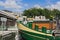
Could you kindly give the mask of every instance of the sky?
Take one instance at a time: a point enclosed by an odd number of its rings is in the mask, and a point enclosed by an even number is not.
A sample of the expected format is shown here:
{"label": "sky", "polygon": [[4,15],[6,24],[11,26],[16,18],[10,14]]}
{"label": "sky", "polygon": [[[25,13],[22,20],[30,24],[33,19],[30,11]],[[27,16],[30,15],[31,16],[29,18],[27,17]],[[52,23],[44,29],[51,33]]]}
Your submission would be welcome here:
{"label": "sky", "polygon": [[60,10],[60,0],[0,0],[0,10],[7,10],[15,12],[22,12],[26,9],[33,8],[33,7],[40,8],[45,8],[52,9],[56,9]]}

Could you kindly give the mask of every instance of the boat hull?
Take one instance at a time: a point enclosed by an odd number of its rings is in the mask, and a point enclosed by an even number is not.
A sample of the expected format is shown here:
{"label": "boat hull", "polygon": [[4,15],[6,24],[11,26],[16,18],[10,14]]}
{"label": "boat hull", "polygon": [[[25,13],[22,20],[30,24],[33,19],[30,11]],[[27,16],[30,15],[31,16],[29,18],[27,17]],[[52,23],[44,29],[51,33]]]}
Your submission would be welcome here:
{"label": "boat hull", "polygon": [[43,35],[32,33],[24,31],[23,32],[21,29],[20,34],[22,37],[22,39],[27,40],[53,40],[53,37],[51,37]]}
{"label": "boat hull", "polygon": [[20,35],[23,36],[21,37],[25,39],[23,40],[54,40],[54,36],[53,36],[50,34],[48,34],[40,32],[30,29],[24,25],[19,23],[18,26]]}

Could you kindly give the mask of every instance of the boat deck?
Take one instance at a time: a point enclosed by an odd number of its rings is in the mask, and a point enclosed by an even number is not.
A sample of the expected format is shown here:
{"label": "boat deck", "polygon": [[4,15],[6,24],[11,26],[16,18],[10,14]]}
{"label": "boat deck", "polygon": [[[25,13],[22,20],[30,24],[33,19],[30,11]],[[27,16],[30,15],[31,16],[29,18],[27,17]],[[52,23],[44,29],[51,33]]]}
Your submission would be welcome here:
{"label": "boat deck", "polygon": [[15,40],[16,32],[17,31],[0,31],[0,40]]}
{"label": "boat deck", "polygon": [[3,36],[13,32],[14,33],[16,33],[16,31],[0,31],[0,35]]}

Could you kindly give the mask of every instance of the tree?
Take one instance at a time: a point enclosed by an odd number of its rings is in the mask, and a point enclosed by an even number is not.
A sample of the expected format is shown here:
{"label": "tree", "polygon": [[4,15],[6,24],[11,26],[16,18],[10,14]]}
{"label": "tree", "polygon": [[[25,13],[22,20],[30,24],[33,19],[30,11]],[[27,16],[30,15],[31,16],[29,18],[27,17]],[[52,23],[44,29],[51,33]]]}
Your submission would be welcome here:
{"label": "tree", "polygon": [[43,8],[43,14],[46,18],[50,18],[51,11],[45,8],[44,10]]}
{"label": "tree", "polygon": [[24,10],[23,15],[28,17],[39,16],[41,15],[46,17],[47,18],[52,19],[50,18],[54,19],[52,18],[56,17],[56,15],[60,15],[60,11],[56,9],[52,10],[49,10],[45,8],[44,9],[38,8],[40,9],[34,8],[30,8],[32,9]]}
{"label": "tree", "polygon": [[42,15],[42,9],[32,8],[31,9],[25,10],[24,9],[23,15],[29,17],[38,16]]}

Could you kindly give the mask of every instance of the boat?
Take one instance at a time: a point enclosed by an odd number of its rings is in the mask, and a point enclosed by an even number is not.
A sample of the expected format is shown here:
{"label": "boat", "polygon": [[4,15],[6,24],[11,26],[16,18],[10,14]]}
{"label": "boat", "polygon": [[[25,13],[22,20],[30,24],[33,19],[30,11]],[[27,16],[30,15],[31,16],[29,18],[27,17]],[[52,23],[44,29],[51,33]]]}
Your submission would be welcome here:
{"label": "boat", "polygon": [[[18,22],[17,25],[19,30],[19,33],[22,37],[24,40],[60,40],[60,37],[57,36],[55,36],[55,34],[53,32],[55,28],[54,27],[51,29],[51,27],[50,28],[46,28],[45,26],[41,27],[40,31],[39,31],[38,23],[35,23],[35,26],[34,26],[35,28],[33,28],[33,26],[32,26],[34,22],[37,22],[37,20],[29,20],[29,21],[24,21],[24,22],[23,21],[17,21]],[[39,23],[40,23],[40,21],[42,22],[49,22],[49,20],[38,20]],[[52,26],[50,21],[50,25]],[[31,19],[31,18],[30,18]],[[55,22],[54,22],[55,23]],[[55,24],[54,25],[55,25]]]}
{"label": "boat", "polygon": [[12,15],[12,13],[10,13],[3,11],[0,10],[0,40],[15,40],[17,34],[18,34],[17,30],[18,32],[16,21],[17,20],[15,15]]}

